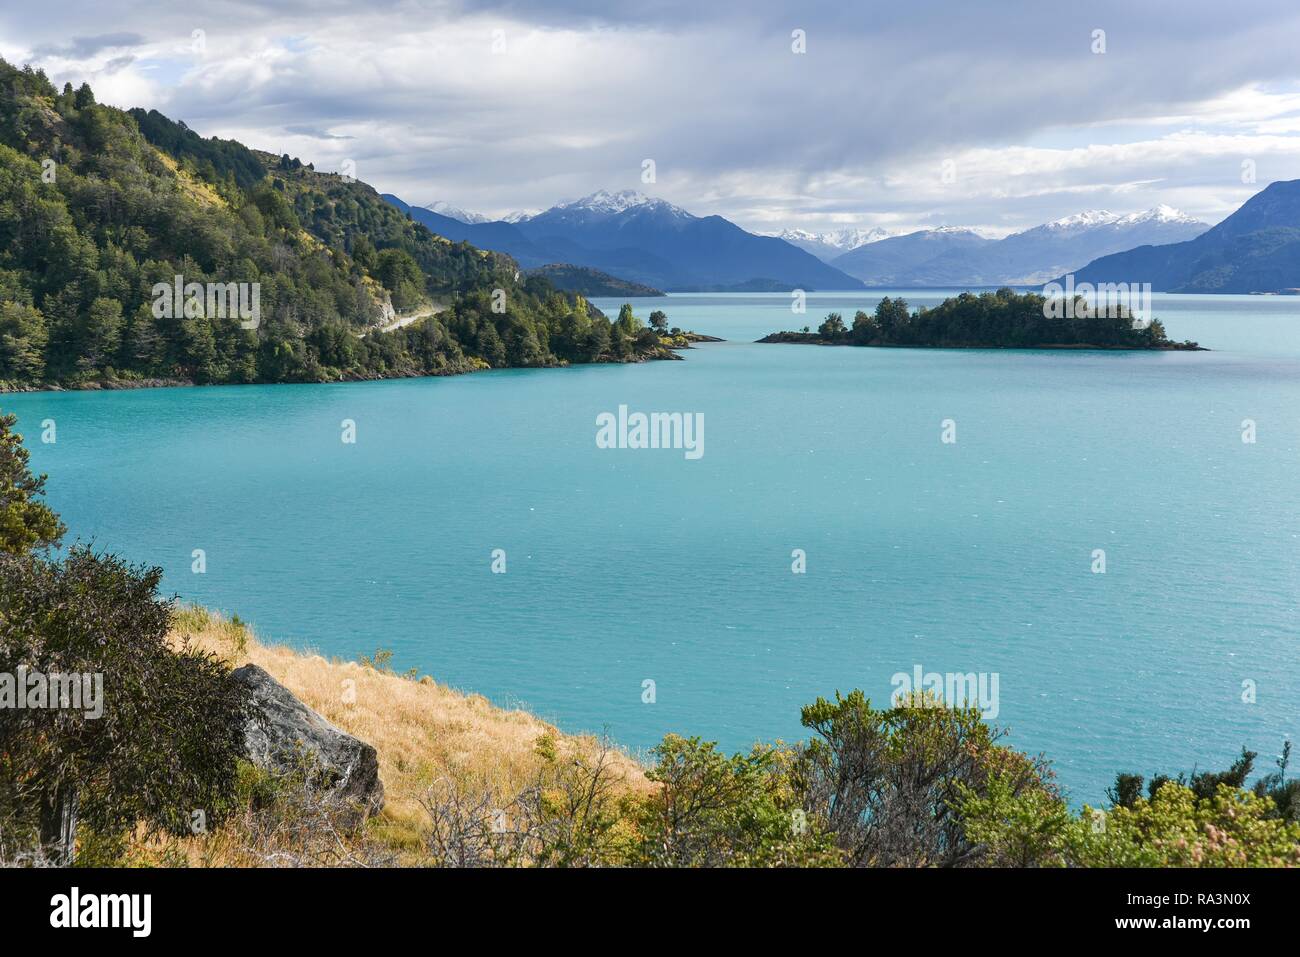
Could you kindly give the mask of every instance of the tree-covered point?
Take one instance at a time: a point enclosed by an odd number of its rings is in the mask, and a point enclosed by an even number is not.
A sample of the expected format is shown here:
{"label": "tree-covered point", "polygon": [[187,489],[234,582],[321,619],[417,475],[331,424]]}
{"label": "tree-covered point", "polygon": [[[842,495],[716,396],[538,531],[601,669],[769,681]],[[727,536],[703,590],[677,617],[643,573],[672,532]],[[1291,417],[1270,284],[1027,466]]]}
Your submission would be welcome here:
{"label": "tree-covered point", "polygon": [[871,314],[859,309],[848,326],[840,313],[830,313],[814,333],[806,327],[800,332],[776,332],[758,341],[766,343],[806,343],[834,345],[963,348],[1083,348],[1200,350],[1194,342],[1170,341],[1160,320],[1136,324],[1132,313],[1122,304],[1108,304],[1096,309],[1080,296],[1071,301],[1049,300],[1037,293],[1018,294],[1006,287],[977,295],[968,292],[949,298],[936,307],[911,310],[904,299],[884,297]]}
{"label": "tree-covered point", "polygon": [[[152,381],[211,383],[321,381],[460,372],[495,366],[527,366],[664,357],[665,349],[628,323],[612,323],[579,295],[558,293],[546,279],[522,277],[512,259],[434,235],[380,198],[370,186],[345,176],[318,172],[298,160],[251,150],[234,141],[204,138],[155,111],[128,113],[96,103],[90,87],[55,89],[41,72],[0,62],[0,389]],[[157,315],[155,287],[180,275],[184,283],[257,284],[259,308],[257,328],[244,328],[236,315]],[[381,328],[395,313],[438,313],[391,332]]]}

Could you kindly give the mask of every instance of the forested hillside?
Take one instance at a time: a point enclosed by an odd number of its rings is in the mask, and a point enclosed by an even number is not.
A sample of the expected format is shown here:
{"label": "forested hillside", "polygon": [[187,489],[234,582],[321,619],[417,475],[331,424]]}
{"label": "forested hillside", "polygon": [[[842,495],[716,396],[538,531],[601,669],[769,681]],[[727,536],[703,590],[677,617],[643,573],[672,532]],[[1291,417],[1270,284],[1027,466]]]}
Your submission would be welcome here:
{"label": "forested hillside", "polygon": [[[112,385],[164,380],[203,383],[285,382],[453,373],[477,368],[627,360],[661,353],[658,338],[632,318],[614,324],[578,296],[559,293],[545,279],[522,277],[512,259],[436,236],[382,200],[370,186],[289,158],[253,151],[234,141],[203,138],[155,111],[122,111],[96,103],[90,87],[55,89],[41,72],[0,62],[0,388]],[[255,324],[208,309],[159,316],[155,284],[173,285],[179,275],[184,283],[257,284],[259,313]],[[445,307],[435,316],[387,333],[378,331],[390,305],[399,314]]]}

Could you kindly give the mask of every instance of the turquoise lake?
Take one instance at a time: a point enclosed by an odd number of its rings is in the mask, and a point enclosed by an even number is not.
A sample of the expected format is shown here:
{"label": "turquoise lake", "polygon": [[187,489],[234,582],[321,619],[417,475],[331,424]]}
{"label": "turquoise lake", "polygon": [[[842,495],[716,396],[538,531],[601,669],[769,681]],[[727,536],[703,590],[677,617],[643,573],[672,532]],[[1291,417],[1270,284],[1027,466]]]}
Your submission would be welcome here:
{"label": "turquoise lake", "polygon": [[[0,407],[17,412],[36,468],[49,474],[48,495],[75,538],[164,568],[167,591],[240,615],[264,638],[347,658],[392,648],[394,665],[538,714],[571,731],[603,731],[633,749],[650,747],[669,731],[700,735],[739,750],[759,739],[800,739],[799,705],[856,686],[886,704],[895,672],[998,673],[998,718],[1014,746],[1050,757],[1074,804],[1099,801],[1118,770],[1173,772],[1226,765],[1245,744],[1268,771],[1285,738],[1300,735],[1300,480],[1300,298],[1155,296],[1155,311],[1173,339],[1194,338],[1214,352],[1166,353],[864,349],[752,344],[766,332],[818,324],[826,312],[872,308],[880,293],[809,295],[807,315],[792,315],[787,295],[682,295],[634,302],[639,316],[662,307],[673,324],[729,339],[685,352],[686,361],[317,386],[259,386],[0,396]],[[618,410],[703,413],[704,456],[689,461],[680,449],[597,449],[596,416]],[[41,421],[55,419],[58,443],[41,444]],[[807,574],[791,574],[792,549],[807,552]],[[505,549],[508,573],[491,573],[491,551]],[[938,291],[904,294],[914,306],[942,300]],[[191,573],[192,550],[206,551],[206,574]],[[956,421],[956,443],[940,442],[942,420]],[[341,442],[341,420],[356,422],[356,444]],[[1106,550],[1106,574],[1092,574],[1094,549]],[[1254,420],[1258,441],[1242,442],[1244,419]],[[642,703],[644,680],[655,681],[656,702]]]}

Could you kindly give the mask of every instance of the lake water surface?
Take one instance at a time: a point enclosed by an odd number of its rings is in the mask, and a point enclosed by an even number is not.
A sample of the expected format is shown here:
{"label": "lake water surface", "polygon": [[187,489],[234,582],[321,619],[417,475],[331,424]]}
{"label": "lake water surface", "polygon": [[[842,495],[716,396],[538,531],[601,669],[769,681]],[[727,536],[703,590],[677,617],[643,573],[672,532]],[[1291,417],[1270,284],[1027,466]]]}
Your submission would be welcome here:
{"label": "lake water surface", "polygon": [[[248,619],[263,637],[350,658],[392,648],[394,664],[538,713],[568,730],[603,730],[631,748],[650,747],[668,730],[699,735],[738,750],[758,739],[800,738],[799,705],[855,686],[885,704],[895,672],[997,673],[998,718],[1015,746],[1050,757],[1075,803],[1098,801],[1117,770],[1172,771],[1226,764],[1246,744],[1268,765],[1300,714],[1300,299],[1156,296],[1155,311],[1172,337],[1198,339],[1211,353],[904,350],[752,344],[762,334],[872,307],[879,294],[810,294],[807,315],[792,315],[788,295],[682,295],[635,302],[639,315],[663,307],[672,324],[729,339],[686,352],[686,361],[318,386],[261,386],[0,396],[0,407],[17,412],[37,469],[49,472],[48,497],[75,537],[164,568],[166,589]],[[595,416],[618,410],[703,412],[705,455],[689,461],[680,450],[597,449]],[[57,421],[57,444],[38,441],[44,418]],[[505,549],[508,573],[491,573],[491,551]],[[791,574],[794,548],[807,552],[807,574]],[[356,421],[356,444],[340,441],[342,419]],[[940,442],[942,420],[956,421],[956,444]],[[191,573],[191,552],[205,550],[207,574]],[[1106,550],[1106,574],[1092,574],[1094,549]],[[1256,422],[1257,442],[1242,443],[1242,420]],[[913,305],[938,303],[936,293],[905,294]],[[644,680],[655,681],[656,702],[642,703]]]}

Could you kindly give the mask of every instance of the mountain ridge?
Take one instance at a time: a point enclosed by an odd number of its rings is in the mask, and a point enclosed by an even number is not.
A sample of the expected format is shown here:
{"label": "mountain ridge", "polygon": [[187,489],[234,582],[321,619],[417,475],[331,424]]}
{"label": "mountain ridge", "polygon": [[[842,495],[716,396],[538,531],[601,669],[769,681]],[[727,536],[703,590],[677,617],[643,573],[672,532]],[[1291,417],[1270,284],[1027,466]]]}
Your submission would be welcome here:
{"label": "mountain ridge", "polygon": [[1208,225],[1164,204],[1145,211],[1121,214],[1103,210],[1085,211],[993,240],[959,227],[922,230],[859,247],[832,260],[833,264],[870,285],[903,287],[981,287],[1038,285],[1101,256],[1157,242],[1182,241],[1209,229]]}
{"label": "mountain ridge", "polygon": [[1222,222],[1193,238],[1178,243],[1148,244],[1100,257],[1073,271],[1075,282],[1096,284],[1119,282],[1151,284],[1153,291],[1184,293],[1220,293],[1225,294],[1274,293],[1300,286],[1300,180],[1275,181],[1255,194]]}
{"label": "mountain ridge", "polygon": [[897,234],[879,227],[845,227],[833,230],[818,232],[801,229],[786,229],[766,235],[772,235],[815,255],[824,262],[830,262],[836,257],[864,245],[892,237]]}
{"label": "mountain ridge", "polygon": [[528,270],[556,264],[586,267],[632,283],[670,291],[766,288],[820,290],[862,288],[862,283],[806,251],[779,239],[750,233],[721,216],[697,216],[666,201],[632,190],[599,190],[578,199],[565,201],[539,213],[518,218],[515,222],[466,223],[424,208],[412,206],[391,193],[382,197],[440,236],[509,254]]}

